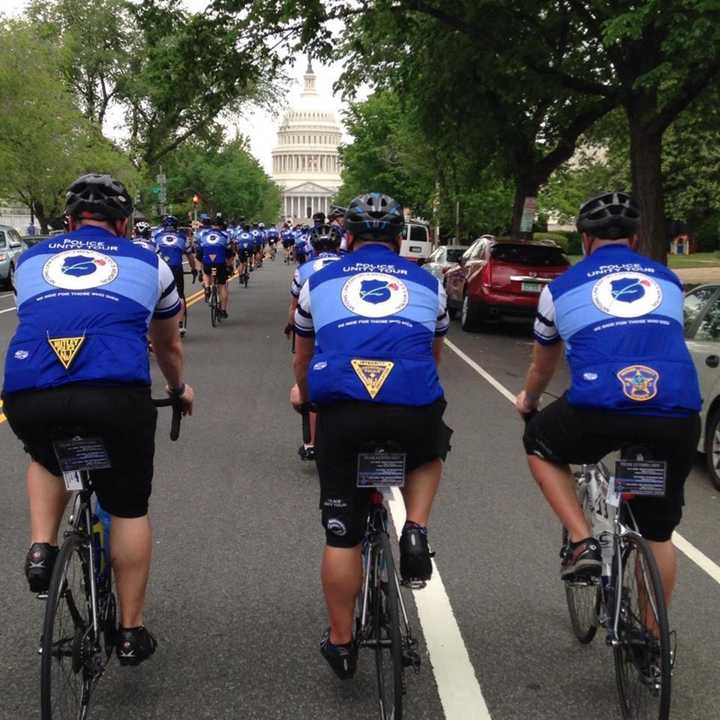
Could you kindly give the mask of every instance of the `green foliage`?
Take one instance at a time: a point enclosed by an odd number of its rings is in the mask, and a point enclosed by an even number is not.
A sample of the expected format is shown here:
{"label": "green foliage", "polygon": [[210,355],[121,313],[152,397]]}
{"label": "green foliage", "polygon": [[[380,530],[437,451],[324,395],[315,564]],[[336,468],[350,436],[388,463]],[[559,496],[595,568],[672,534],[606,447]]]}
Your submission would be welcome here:
{"label": "green foliage", "polygon": [[[193,210],[192,197],[196,192],[201,196],[200,212],[214,213],[220,211],[228,218],[244,218],[275,224],[280,212],[280,190],[270,179],[249,152],[243,138],[226,143],[218,142],[211,145],[197,142],[188,142],[170,156],[168,164],[165,170],[168,177],[168,201],[176,214],[185,216]],[[153,214],[153,204],[147,200],[155,197],[147,190],[143,193],[145,213]]]}
{"label": "green foliage", "polygon": [[137,173],[124,155],[100,135],[95,126],[83,117],[73,98],[58,81],[63,60],[59,49],[37,37],[32,26],[23,21],[12,21],[0,26],[0,98],[0,162],[0,192],[4,198],[18,200],[33,211],[45,230],[50,219],[62,213],[65,189],[77,176],[90,171],[112,173],[132,187],[137,183]]}

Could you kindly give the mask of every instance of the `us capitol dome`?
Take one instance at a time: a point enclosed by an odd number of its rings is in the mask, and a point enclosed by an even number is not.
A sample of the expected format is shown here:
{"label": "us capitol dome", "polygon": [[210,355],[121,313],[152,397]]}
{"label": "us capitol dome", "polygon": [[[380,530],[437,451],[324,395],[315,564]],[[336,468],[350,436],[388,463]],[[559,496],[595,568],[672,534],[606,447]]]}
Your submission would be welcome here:
{"label": "us capitol dome", "polygon": [[304,222],[320,211],[328,213],[334,196],[341,184],[338,146],[341,142],[342,132],[335,113],[330,108],[331,102],[320,97],[316,88],[316,77],[310,61],[304,76],[304,88],[298,103],[284,115],[278,128],[277,143],[272,151],[272,179],[280,186],[282,199],[281,212],[283,218],[295,222]]}

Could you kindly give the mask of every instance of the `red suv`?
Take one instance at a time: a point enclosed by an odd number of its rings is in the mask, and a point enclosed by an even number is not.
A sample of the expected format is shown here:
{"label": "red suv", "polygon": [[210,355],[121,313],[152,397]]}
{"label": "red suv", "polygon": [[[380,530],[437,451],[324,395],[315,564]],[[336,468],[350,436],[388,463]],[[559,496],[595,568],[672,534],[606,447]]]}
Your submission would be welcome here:
{"label": "red suv", "polygon": [[465,252],[460,260],[460,264],[447,272],[445,278],[449,313],[453,318],[459,310],[462,328],[469,331],[475,329],[483,322],[499,322],[504,317],[533,317],[536,312],[540,292],[546,284],[566,271],[571,265],[560,247],[543,241],[531,242],[499,240],[491,236],[483,236],[475,241]]}

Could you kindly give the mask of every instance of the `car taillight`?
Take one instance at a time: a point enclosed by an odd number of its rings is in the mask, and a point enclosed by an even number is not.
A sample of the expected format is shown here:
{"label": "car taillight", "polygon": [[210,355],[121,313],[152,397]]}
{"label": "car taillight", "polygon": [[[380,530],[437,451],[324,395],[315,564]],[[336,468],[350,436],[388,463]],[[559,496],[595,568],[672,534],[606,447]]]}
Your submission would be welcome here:
{"label": "car taillight", "polygon": [[0,262],[5,261],[8,257],[6,254],[0,254]]}
{"label": "car taillight", "polygon": [[492,281],[492,264],[489,262],[485,264],[480,273],[482,286],[485,287],[491,287]]}

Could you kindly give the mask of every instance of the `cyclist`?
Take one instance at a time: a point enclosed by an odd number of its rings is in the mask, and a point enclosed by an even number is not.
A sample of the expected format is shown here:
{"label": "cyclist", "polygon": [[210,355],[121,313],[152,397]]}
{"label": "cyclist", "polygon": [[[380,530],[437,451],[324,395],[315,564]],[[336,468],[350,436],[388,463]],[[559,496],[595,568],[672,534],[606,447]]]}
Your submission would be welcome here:
{"label": "cyclist", "polygon": [[277,228],[273,226],[268,229],[266,233],[271,258],[274,260],[277,253],[277,245],[279,238],[279,232]]}
{"label": "cyclist", "polygon": [[344,227],[344,218],[346,209],[338,206],[332,206],[328,219],[333,227],[336,227],[341,234],[342,238],[340,249],[341,253],[347,252],[347,234]]}
{"label": "cyclist", "polygon": [[137,664],[153,654],[156,642],[144,626],[143,609],[152,545],[151,529],[147,513],[152,481],[156,411],[150,399],[150,378],[146,334],[150,335],[170,394],[181,399],[184,413],[192,412],[193,390],[183,382],[183,357],[177,322],[181,306],[170,268],[158,257],[124,238],[133,204],[124,186],[108,175],[90,174],[78,178],[66,192],[66,211],[70,217],[70,232],[34,246],[20,257],[16,277],[19,324],[5,356],[4,412],[14,433],[20,438],[31,457],[27,478],[31,520],[31,545],[24,568],[31,592],[46,592],[56,558],[58,528],[68,499],[50,437],[54,427],[73,425],[86,427],[105,441],[112,467],[94,474],[95,489],[102,506],[111,516],[112,561],[120,605],[120,627],[116,648],[121,664]]}
{"label": "cyclist", "polygon": [[294,242],[294,236],[289,224],[287,222],[280,234],[282,245],[285,251],[285,256],[284,260],[286,264],[292,261],[292,253]]}
{"label": "cyclist", "polygon": [[254,251],[254,246],[249,226],[245,225],[241,232],[238,236],[235,243],[237,251],[236,271],[239,278],[239,282],[243,282],[243,275],[249,271],[248,265],[251,261],[251,258]]}
{"label": "cyclist", "polygon": [[405,581],[427,581],[433,573],[426,528],[451,433],[441,419],[446,405],[436,369],[448,323],[445,292],[436,278],[397,255],[403,223],[402,206],[382,193],[371,193],[353,199],[346,218],[352,252],[311,275],[302,287],[295,316],[296,348],[294,367],[297,384],[291,392],[291,401],[297,410],[310,400],[318,406],[316,458],[321,487],[322,522],[327,533],[321,575],[331,623],[321,642],[321,652],[341,679],[354,674],[358,650],[352,636],[354,604],[361,585],[361,545],[370,492],[356,488],[356,456],[374,442],[393,441],[406,453],[407,476],[403,490],[408,516],[400,538],[400,572]]}
{"label": "cyclist", "polygon": [[208,230],[203,230],[200,242],[200,260],[202,267],[206,299],[209,298],[212,272],[214,267],[216,274],[215,280],[218,286],[218,293],[220,305],[218,312],[221,317],[228,318],[229,293],[227,283],[233,256],[233,250],[222,219],[216,219],[212,226]]}
{"label": "cyclist", "polygon": [[251,270],[262,267],[262,235],[259,224],[258,222],[254,222],[250,232],[253,243],[253,260]]}
{"label": "cyclist", "polygon": [[[197,277],[197,271],[195,265],[195,260],[188,243],[185,233],[178,230],[178,219],[170,214],[163,218],[160,231],[156,234],[155,239],[158,253],[168,265],[172,271],[178,293],[184,306],[185,300],[184,267],[183,263],[186,258],[189,264],[194,283]],[[185,335],[186,331],[184,320],[180,320],[180,331],[181,337]]]}
{"label": "cyclist", "polygon": [[142,220],[137,220],[134,225],[132,241],[135,244],[153,253],[156,253],[157,249],[151,237],[152,230],[150,224]]}
{"label": "cyclist", "polygon": [[[310,236],[310,242],[316,254],[315,258],[298,267],[294,273],[290,289],[291,299],[289,309],[289,320],[283,331],[288,338],[293,330],[295,314],[301,289],[304,284],[311,275],[322,269],[328,264],[339,259],[338,249],[340,244],[341,238],[336,229],[328,225],[319,225],[312,229]],[[298,453],[302,460],[315,460],[314,442],[316,418],[314,413],[310,413],[310,434],[309,443],[305,443],[299,448]]]}
{"label": "cyclist", "polygon": [[306,242],[306,229],[300,225],[296,225],[293,234],[294,241],[293,252],[294,258],[298,266],[304,264],[308,259],[309,252]]}
{"label": "cyclist", "polygon": [[591,198],[580,208],[577,224],[586,258],[544,289],[539,301],[533,358],[524,388],[515,401],[520,414],[533,413],[562,355],[564,346],[572,381],[567,393],[528,421],[524,441],[531,471],[551,506],[570,534],[571,550],[562,560],[561,577],[593,577],[601,574],[601,552],[577,500],[569,464],[593,463],[629,442],[651,446],[659,459],[668,461],[666,497],[637,497],[629,502],[636,521],[656,557],[668,602],[676,579],[676,561],[671,536],[682,516],[683,486],[693,464],[699,434],[701,401],[697,375],[683,337],[683,287],[675,274],[664,265],[635,253],[640,216],[636,202],[625,192],[607,192]]}

